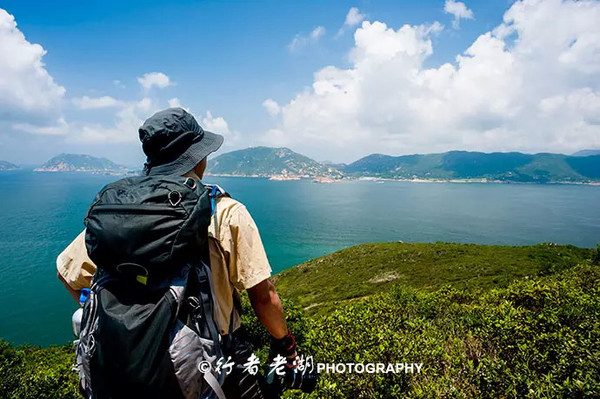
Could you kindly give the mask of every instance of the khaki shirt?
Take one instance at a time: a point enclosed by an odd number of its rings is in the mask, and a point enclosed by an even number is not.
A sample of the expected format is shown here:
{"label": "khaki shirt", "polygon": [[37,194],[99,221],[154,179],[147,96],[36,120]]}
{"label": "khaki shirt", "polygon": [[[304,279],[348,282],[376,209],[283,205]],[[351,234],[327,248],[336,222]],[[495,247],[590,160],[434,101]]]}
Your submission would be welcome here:
{"label": "khaki shirt", "polygon": [[[234,289],[242,290],[250,288],[271,276],[271,269],[256,225],[245,206],[239,202],[229,197],[220,197],[216,199],[216,210],[209,227],[209,248],[212,274],[216,300],[215,313],[215,320],[222,334],[228,334],[231,314],[234,308],[233,299]],[[85,230],[57,257],[57,270],[69,286],[75,290],[79,290],[90,287],[92,277],[96,270],[95,266],[88,256],[85,244]],[[240,316],[235,312],[233,330],[237,329],[241,323]]]}

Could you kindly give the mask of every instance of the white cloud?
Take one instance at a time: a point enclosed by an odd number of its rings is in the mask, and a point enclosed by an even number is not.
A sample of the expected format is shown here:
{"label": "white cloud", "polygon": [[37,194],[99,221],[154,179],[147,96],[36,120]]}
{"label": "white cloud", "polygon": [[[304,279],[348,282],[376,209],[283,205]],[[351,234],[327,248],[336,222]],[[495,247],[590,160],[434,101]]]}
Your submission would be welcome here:
{"label": "white cloud", "polygon": [[321,26],[318,26],[312,30],[309,35],[306,36],[301,34],[297,34],[288,45],[287,47],[290,52],[295,52],[313,43],[316,43],[326,32],[325,28]]}
{"label": "white cloud", "polygon": [[290,52],[294,52],[295,51],[299,48],[304,46],[308,39],[297,34],[288,45],[287,47]]}
{"label": "white cloud", "polygon": [[17,28],[17,24],[13,16],[0,7],[0,121],[16,121],[55,117],[65,93],[65,88],[55,83],[52,77],[45,68],[42,58],[46,52],[41,45],[28,42],[23,33]]}
{"label": "white cloud", "polygon": [[41,135],[54,136],[66,136],[69,132],[69,126],[65,119],[61,117],[53,125],[41,126],[34,125],[27,123],[17,123],[13,124],[13,129],[25,132],[30,133]]}
{"label": "white cloud", "polygon": [[105,96],[94,98],[84,96],[80,98],[74,98],[72,101],[77,107],[84,110],[91,109],[95,109],[108,108],[122,106],[123,102],[109,96]]}
{"label": "white cloud", "polygon": [[350,28],[354,27],[358,25],[366,19],[366,15],[361,13],[357,7],[351,7],[348,12],[345,19],[343,26],[338,30],[336,37],[340,37],[344,32],[346,28]]}
{"label": "white cloud", "polygon": [[209,109],[206,114],[201,120],[201,125],[205,130],[225,136],[224,137],[224,147],[234,147],[239,144],[241,137],[239,132],[230,130],[229,126],[226,120],[222,117],[214,117]]}
{"label": "white cloud", "polygon": [[315,40],[317,40],[324,35],[326,31],[324,27],[320,26],[318,26],[311,32],[310,37]]}
{"label": "white cloud", "polygon": [[349,11],[346,16],[345,20],[344,25],[352,27],[356,26],[362,22],[365,18],[366,16],[363,14],[361,14],[357,7],[351,7]]}
{"label": "white cloud", "polygon": [[112,82],[113,86],[122,89],[127,87],[119,80],[113,80]]}
{"label": "white cloud", "polygon": [[138,77],[137,80],[142,87],[147,91],[153,87],[164,88],[173,85],[169,77],[163,73],[159,72],[153,72],[149,73],[145,73],[142,77]]}
{"label": "white cloud", "polygon": [[[55,83],[46,70],[42,61],[45,50],[38,44],[30,44],[17,26],[13,16],[0,8],[0,126],[9,128],[9,132],[22,132],[42,136],[57,136],[62,144],[82,146],[104,144],[111,148],[111,144],[122,143],[139,143],[138,129],[145,119],[160,109],[159,100],[148,97],[144,97],[137,101],[126,101],[109,96],[93,97],[85,96],[69,99],[69,103],[81,110],[115,109],[114,119],[105,123],[95,123],[85,119],[77,119],[77,112],[68,122],[62,115],[65,89]],[[165,88],[174,84],[166,74],[158,72],[144,73],[137,81],[146,92],[154,87]],[[232,131],[223,117],[214,117],[208,111],[203,121],[207,127],[234,140],[239,137],[238,133]],[[179,99],[175,97],[168,100],[169,106],[181,106]],[[120,80],[113,80],[112,85],[119,88],[125,87]],[[317,30],[311,35],[316,39],[324,32]]]}
{"label": "white cloud", "polygon": [[149,98],[145,97],[138,101],[125,103],[122,109],[116,113],[113,124],[108,126],[99,124],[92,124],[85,122],[74,122],[71,130],[75,132],[69,136],[71,140],[77,142],[100,143],[108,143],[137,142],[139,139],[137,131],[145,119],[158,110],[158,106]]}
{"label": "white cloud", "polygon": [[468,9],[465,3],[459,1],[451,0],[446,0],[444,7],[444,12],[453,15],[453,28],[458,29],[460,25],[460,19],[473,19],[474,17],[472,10]]}
{"label": "white cloud", "polygon": [[230,133],[229,127],[227,123],[224,118],[220,117],[213,117],[211,111],[207,111],[206,116],[202,118],[202,126],[207,130],[211,131],[215,133],[226,135]]}
{"label": "white cloud", "polygon": [[263,105],[269,114],[269,115],[274,116],[278,115],[281,109],[277,102],[272,99],[268,99],[264,101],[262,105]]}
{"label": "white cloud", "polygon": [[172,98],[168,100],[169,107],[181,107],[181,104],[179,98]]}
{"label": "white cloud", "polygon": [[[149,97],[145,97],[137,101],[120,101],[121,107],[116,113],[113,122],[108,124],[96,124],[83,121],[78,121],[70,123],[70,133],[68,139],[73,142],[94,143],[137,143],[139,139],[138,134],[138,130],[145,120],[153,114],[164,107]],[[236,131],[231,131],[226,120],[222,117],[214,117],[209,110],[202,119],[196,118],[201,122],[201,126],[207,130],[224,135],[230,143],[235,143],[239,139],[239,135]],[[181,105],[178,98],[172,98],[168,100],[169,107],[180,107]]]}
{"label": "white cloud", "polygon": [[189,112],[190,112],[190,109],[188,107],[184,107],[181,103],[179,99],[175,97],[168,100],[168,104],[170,108],[177,107],[183,108],[185,110]]}
{"label": "white cloud", "polygon": [[442,29],[440,24],[411,26],[405,25],[396,30],[381,22],[364,22],[354,35],[354,46],[350,52],[351,65],[348,69],[329,66],[316,72],[312,86],[299,93],[286,104],[278,104],[278,123],[263,136],[263,141],[275,145],[282,143],[314,156],[331,159],[332,151],[338,154],[339,160],[349,161],[373,152],[396,154],[440,152],[455,149],[490,151],[560,152],[569,153],[579,149],[600,147],[600,23],[600,1],[525,0],[514,3],[504,15],[504,22],[493,30],[480,35],[455,61],[433,68],[424,67],[424,61],[434,52],[431,37]]}

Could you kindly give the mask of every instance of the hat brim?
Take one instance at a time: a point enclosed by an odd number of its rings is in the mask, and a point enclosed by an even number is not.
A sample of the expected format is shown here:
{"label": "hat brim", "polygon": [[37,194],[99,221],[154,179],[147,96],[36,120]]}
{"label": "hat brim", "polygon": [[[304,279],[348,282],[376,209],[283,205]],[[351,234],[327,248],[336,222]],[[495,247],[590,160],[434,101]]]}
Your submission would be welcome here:
{"label": "hat brim", "polygon": [[218,150],[224,142],[224,136],[204,130],[204,135],[201,140],[193,144],[179,157],[176,160],[169,163],[155,166],[150,169],[148,175],[168,174],[183,175],[189,172],[200,162],[210,154]]}

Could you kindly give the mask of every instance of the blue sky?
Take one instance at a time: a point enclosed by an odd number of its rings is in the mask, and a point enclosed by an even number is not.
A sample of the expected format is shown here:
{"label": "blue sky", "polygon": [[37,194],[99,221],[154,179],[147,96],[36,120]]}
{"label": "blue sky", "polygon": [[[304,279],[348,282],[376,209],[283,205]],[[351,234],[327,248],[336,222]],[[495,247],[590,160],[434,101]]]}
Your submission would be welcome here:
{"label": "blue sky", "polygon": [[[448,1],[178,1],[28,2],[8,0],[1,7],[16,20],[16,29],[26,37],[15,47],[0,47],[0,77],[10,83],[0,90],[6,100],[0,102],[0,159],[21,163],[41,163],[59,152],[80,152],[107,157],[132,166],[144,160],[136,139],[136,123],[171,103],[186,107],[208,128],[227,136],[223,151],[257,145],[284,145],[320,160],[350,161],[374,151],[395,154],[463,149],[488,151],[507,150],[564,152],[600,145],[597,120],[590,119],[598,101],[598,46],[595,40],[585,42],[589,49],[568,52],[573,42],[597,33],[592,23],[576,22],[597,15],[598,1],[587,1],[590,10],[577,10],[570,1],[548,0],[549,5],[532,0],[516,3],[505,1],[449,1],[465,12],[459,20],[448,9]],[[526,50],[543,51],[544,28],[526,25],[528,20],[547,19],[543,27],[553,23],[553,13],[585,27],[562,32],[563,48],[537,55],[546,64],[528,60]],[[25,56],[21,66],[9,65],[15,52],[37,43],[46,51],[42,56]],[[527,87],[506,87],[507,98],[494,104],[483,98],[488,95],[496,98],[501,80],[522,82]],[[549,123],[543,106],[561,101],[570,112]],[[561,80],[550,88],[528,83],[538,72]],[[158,80],[147,89],[137,79],[149,73],[160,73],[169,83]],[[468,59],[477,65],[460,65],[455,58],[479,42],[479,47]],[[25,89],[48,95],[48,101],[39,98],[26,102],[18,92]],[[577,56],[576,63],[590,68],[575,68],[560,59]],[[561,130],[572,128],[576,133],[543,132],[560,123]],[[39,68],[46,71],[52,82],[41,79],[38,85],[29,83],[39,78]],[[481,76],[480,69],[493,70],[499,65],[499,75]],[[503,25],[503,15],[512,8],[513,21]],[[343,95],[317,89],[330,84]],[[469,107],[453,109],[454,104],[474,100]],[[82,99],[105,99],[88,107]],[[346,25],[345,20],[353,6],[355,19]],[[456,70],[449,74],[442,68],[447,62]],[[542,121],[545,128],[534,128],[529,139],[522,138]],[[318,79],[318,72],[329,66],[331,70]],[[532,119],[531,106],[541,113]],[[499,40],[506,46],[503,52],[497,49]],[[557,64],[546,70],[547,62]],[[373,64],[382,73],[373,73]],[[27,73],[38,74],[34,80]]]}

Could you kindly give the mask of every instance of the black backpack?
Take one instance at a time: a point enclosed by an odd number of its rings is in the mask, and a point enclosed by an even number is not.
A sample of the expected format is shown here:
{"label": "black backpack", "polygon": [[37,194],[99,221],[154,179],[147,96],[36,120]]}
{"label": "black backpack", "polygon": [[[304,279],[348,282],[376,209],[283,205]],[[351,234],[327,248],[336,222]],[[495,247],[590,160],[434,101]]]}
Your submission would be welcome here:
{"label": "black backpack", "polygon": [[98,193],[85,218],[87,253],[97,266],[88,297],[85,301],[80,335],[76,347],[76,362],[82,393],[89,398],[200,398],[225,397],[220,387],[224,379],[223,370],[217,372],[217,361],[222,357],[224,343],[213,318],[214,299],[208,248],[208,228],[214,208],[214,199],[223,192],[216,186],[206,186],[192,179],[179,176],[143,176],[123,179],[107,185]]}

